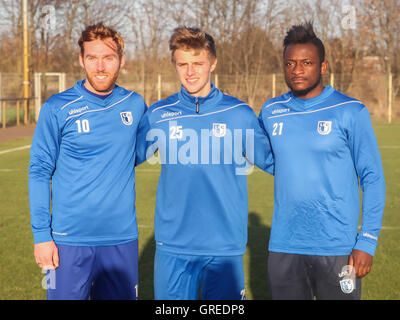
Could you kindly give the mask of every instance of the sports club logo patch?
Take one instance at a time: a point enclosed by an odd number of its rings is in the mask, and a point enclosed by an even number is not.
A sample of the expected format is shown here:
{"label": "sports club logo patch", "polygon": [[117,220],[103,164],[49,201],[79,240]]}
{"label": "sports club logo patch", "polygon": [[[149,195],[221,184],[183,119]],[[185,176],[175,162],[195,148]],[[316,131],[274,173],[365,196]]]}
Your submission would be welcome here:
{"label": "sports club logo patch", "polygon": [[121,112],[120,114],[123,124],[127,125],[131,125],[133,123],[133,119],[132,114],[129,110],[128,112]]}
{"label": "sports club logo patch", "polygon": [[332,121],[319,121],[318,124],[317,130],[319,134],[324,135],[326,135],[330,133],[332,128]]}
{"label": "sports club logo patch", "polygon": [[343,279],[339,281],[340,287],[343,293],[348,294],[352,293],[355,289],[356,288],[355,281],[355,269],[354,267],[349,265],[345,265],[342,269],[341,273],[338,274],[339,278],[343,278]]}
{"label": "sports club logo patch", "polygon": [[222,123],[213,123],[212,131],[214,136],[217,137],[224,137],[226,134],[226,124]]}
{"label": "sports club logo patch", "polygon": [[344,279],[340,281],[340,286],[343,293],[348,294],[349,294],[354,291],[355,288],[354,281],[353,279]]}

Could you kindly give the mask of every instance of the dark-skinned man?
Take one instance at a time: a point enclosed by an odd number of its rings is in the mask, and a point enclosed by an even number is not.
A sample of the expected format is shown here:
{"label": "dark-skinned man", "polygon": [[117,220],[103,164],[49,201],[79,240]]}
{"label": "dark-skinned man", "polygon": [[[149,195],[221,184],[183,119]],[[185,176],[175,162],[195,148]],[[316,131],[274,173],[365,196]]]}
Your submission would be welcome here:
{"label": "dark-skinned man", "polygon": [[[292,27],[285,36],[283,53],[285,80],[291,91],[281,96],[269,100],[264,104],[259,117],[270,140],[275,160],[275,170],[274,209],[269,247],[268,272],[272,299],[361,299],[361,278],[370,272],[381,226],[385,200],[385,184],[382,165],[376,140],[367,108],[359,100],[349,97],[322,83],[322,76],[328,68],[323,43],[314,33],[312,23]],[[358,230],[360,214],[360,187],[363,195],[361,229]]]}

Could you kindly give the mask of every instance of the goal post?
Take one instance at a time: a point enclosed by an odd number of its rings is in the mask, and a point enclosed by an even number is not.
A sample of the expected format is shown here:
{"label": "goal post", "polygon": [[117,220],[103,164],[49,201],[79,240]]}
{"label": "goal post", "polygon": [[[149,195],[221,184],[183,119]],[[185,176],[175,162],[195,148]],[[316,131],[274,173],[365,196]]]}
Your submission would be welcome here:
{"label": "goal post", "polygon": [[42,104],[42,77],[57,77],[58,79],[58,91],[60,92],[65,91],[66,83],[66,75],[65,73],[55,72],[44,72],[46,73],[36,72],[38,73],[34,73],[34,85],[35,107],[35,122],[37,122]]}

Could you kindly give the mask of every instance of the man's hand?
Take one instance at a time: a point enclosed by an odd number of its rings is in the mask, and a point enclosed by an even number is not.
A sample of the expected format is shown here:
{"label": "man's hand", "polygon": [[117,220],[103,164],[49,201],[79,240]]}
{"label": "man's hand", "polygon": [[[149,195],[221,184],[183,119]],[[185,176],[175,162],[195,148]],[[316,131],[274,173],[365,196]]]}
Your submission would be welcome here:
{"label": "man's hand", "polygon": [[47,270],[52,270],[56,269],[59,265],[59,260],[58,249],[54,242],[55,241],[47,241],[49,242],[38,243],[34,245],[34,255],[36,262],[40,268]]}
{"label": "man's hand", "polygon": [[354,249],[350,255],[349,258],[349,265],[353,266],[355,269],[356,273],[356,277],[361,278],[368,274],[370,271],[372,266],[373,260],[373,256],[365,252],[358,250]]}

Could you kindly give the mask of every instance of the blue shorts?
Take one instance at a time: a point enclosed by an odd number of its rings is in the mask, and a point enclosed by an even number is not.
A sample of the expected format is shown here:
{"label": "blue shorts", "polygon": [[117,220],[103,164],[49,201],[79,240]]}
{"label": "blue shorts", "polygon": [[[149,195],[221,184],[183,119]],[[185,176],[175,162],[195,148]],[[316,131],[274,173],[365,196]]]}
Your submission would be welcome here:
{"label": "blue shorts", "polygon": [[243,256],[206,256],[184,255],[169,253],[162,251],[156,249],[154,269],[154,291],[156,300],[195,300],[199,298],[200,291],[200,298],[206,300],[245,300],[245,291],[243,261]]}
{"label": "blue shorts", "polygon": [[99,300],[112,300],[116,299],[125,300],[133,300],[137,299],[138,291],[138,241],[136,240],[124,244],[108,246],[74,246],[57,244],[59,255],[59,267],[52,271],[47,271],[47,300],[84,300],[88,299]]}

